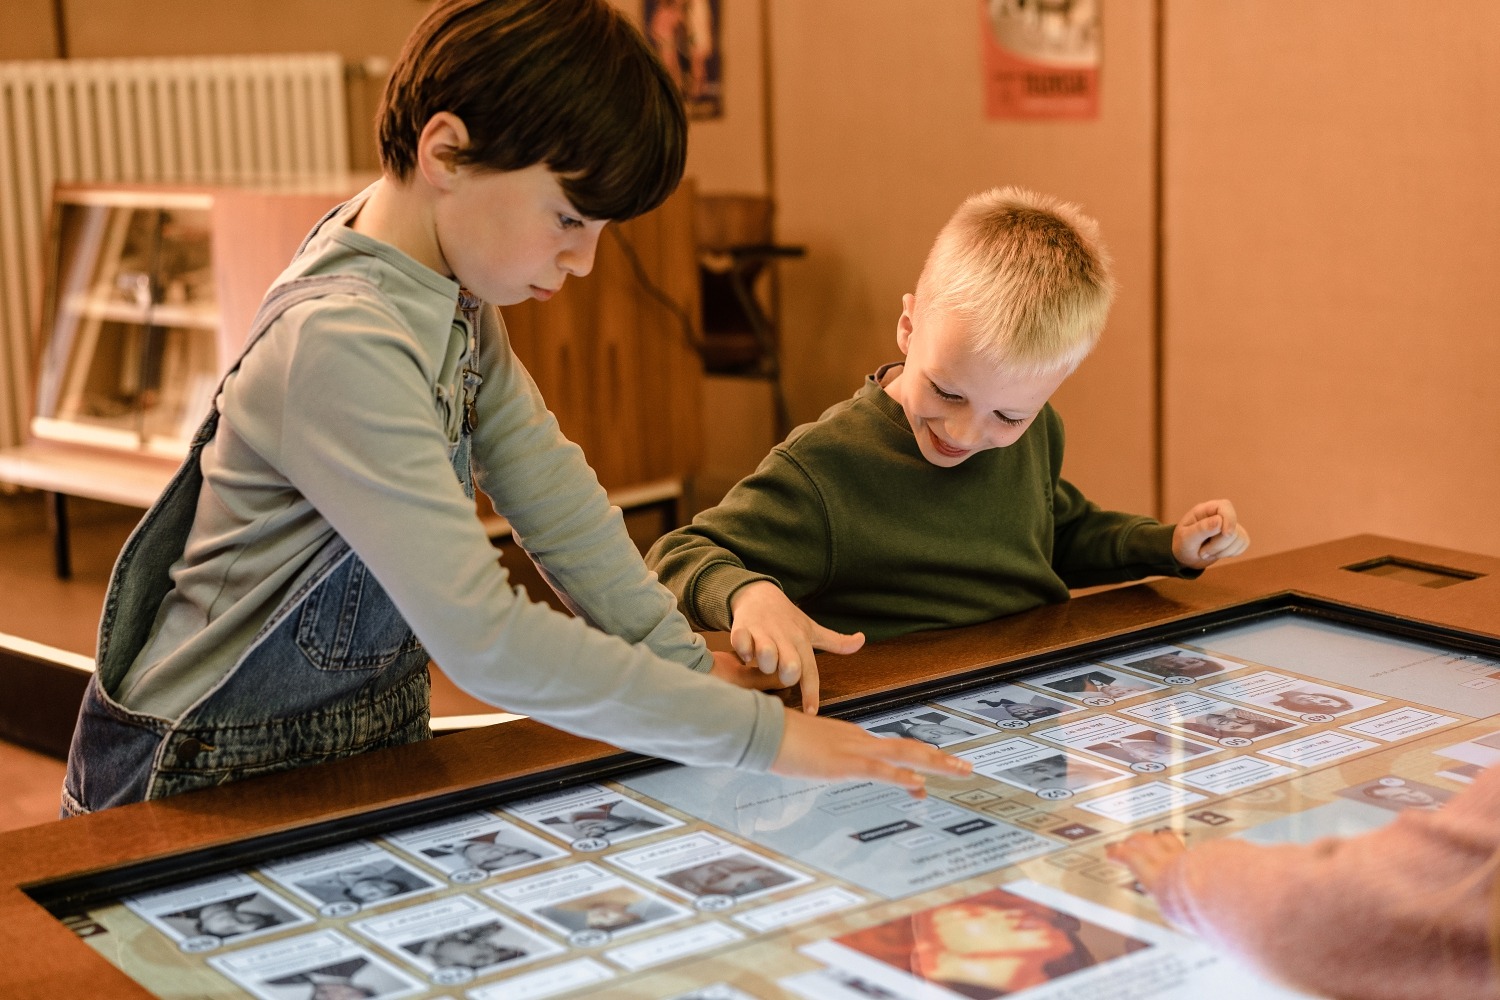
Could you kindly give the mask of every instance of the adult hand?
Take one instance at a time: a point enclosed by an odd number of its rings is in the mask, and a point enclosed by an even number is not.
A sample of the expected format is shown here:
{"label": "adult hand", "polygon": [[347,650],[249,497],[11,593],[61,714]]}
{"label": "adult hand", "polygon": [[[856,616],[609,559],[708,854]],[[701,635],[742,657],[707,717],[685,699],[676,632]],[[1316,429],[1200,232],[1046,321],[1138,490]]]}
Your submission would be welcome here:
{"label": "adult hand", "polygon": [[1182,838],[1175,831],[1165,829],[1148,832],[1137,832],[1124,840],[1107,846],[1106,854],[1109,859],[1125,865],[1130,868],[1143,888],[1149,893],[1155,893],[1164,870],[1188,849]]}
{"label": "adult hand", "polygon": [[800,685],[802,708],[807,714],[816,714],[819,701],[819,680],[814,649],[848,655],[863,646],[864,634],[845,635],[820,626],[794,605],[774,583],[760,580],[740,588],[731,597],[731,645],[742,661],[778,678],[781,686]]}
{"label": "adult hand", "polygon": [[771,767],[772,773],[788,777],[834,780],[873,780],[903,787],[915,798],[926,797],[925,776],[965,777],[972,773],[972,764],[967,760],[946,754],[936,748],[912,739],[878,737],[852,723],[829,718],[819,718],[787,709],[781,747]]}
{"label": "adult hand", "polygon": [[1247,530],[1239,524],[1233,504],[1227,500],[1219,499],[1197,504],[1180,519],[1174,530],[1172,546],[1174,556],[1179,564],[1194,569],[1203,569],[1220,559],[1239,555],[1248,549],[1250,538]]}

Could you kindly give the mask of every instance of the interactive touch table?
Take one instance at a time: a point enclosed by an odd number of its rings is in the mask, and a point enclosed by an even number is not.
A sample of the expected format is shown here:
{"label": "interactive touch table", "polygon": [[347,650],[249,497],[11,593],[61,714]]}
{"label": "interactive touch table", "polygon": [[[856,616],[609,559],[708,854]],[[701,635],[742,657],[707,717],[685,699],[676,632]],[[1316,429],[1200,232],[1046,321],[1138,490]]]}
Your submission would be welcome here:
{"label": "interactive touch table", "polygon": [[827,784],[647,762],[525,721],[0,836],[0,996],[343,998],[486,1000],[573,996],[716,998],[1176,997],[1293,997],[1167,927],[1104,848],[1133,830],[1171,825],[1194,842],[1230,835],[1268,844],[1371,831],[1407,809],[1438,809],[1500,755],[1500,560],[1365,536],[1214,569],[1197,582],[1163,580],[1112,590],[987,625],[884,642],[847,658],[821,658],[827,709],[881,734],[914,736],[974,761],[971,779],[932,781],[925,801],[870,783]]}

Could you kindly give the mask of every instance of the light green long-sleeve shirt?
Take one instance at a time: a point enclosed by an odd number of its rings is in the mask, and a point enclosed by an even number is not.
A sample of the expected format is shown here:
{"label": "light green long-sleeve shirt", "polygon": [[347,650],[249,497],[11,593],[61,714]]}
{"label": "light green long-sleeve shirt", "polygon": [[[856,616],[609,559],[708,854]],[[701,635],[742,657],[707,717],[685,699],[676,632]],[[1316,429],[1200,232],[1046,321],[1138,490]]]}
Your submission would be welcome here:
{"label": "light green long-sleeve shirt", "polygon": [[818,421],[799,427],[717,505],[655,543],[646,560],[679,599],[679,606],[696,627],[721,630],[731,627],[729,601],[735,590],[759,579],[772,580],[813,619],[826,627],[879,639],[916,631],[977,623],[1068,598],[1069,588],[1128,580],[1150,575],[1197,575],[1178,566],[1171,553],[1172,527],[1143,516],[1101,510],[1060,476],[1064,443],[1062,422],[1050,404],[1015,444],[982,452],[949,469],[924,460],[902,409],[871,376],[854,397],[827,410]]}
{"label": "light green long-sleeve shirt", "polygon": [[475,367],[482,376],[472,442],[476,482],[515,527],[516,536],[593,627],[528,600],[508,579],[448,461],[462,421],[462,375],[472,333],[457,307],[458,285],[393,248],[347,228],[362,197],[329,222],[282,278],[338,273],[359,275],[376,285],[396,311],[371,298],[338,293],[295,306],[275,322],[223,387],[218,431],[201,456],[204,483],[190,537],[147,644],[113,696],[129,709],[170,719],[179,717],[224,678],[273,611],[314,572],[339,536],[364,561],[430,654],[459,686],[484,700],[575,733],[683,763],[768,768],[780,745],[784,711],[777,700],[706,677],[712,657],[675,608],[673,598],[648,572],[579,449],[563,437],[528,374],[512,352],[495,310],[483,308]]}

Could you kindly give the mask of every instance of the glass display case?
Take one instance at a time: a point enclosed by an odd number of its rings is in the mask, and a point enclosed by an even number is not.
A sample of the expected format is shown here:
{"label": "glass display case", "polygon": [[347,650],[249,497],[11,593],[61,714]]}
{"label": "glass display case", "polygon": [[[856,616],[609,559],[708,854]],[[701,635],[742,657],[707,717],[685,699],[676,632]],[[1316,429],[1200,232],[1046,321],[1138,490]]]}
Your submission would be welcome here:
{"label": "glass display case", "polygon": [[212,270],[211,225],[212,198],[205,194],[80,189],[60,192],[55,204],[55,260],[51,264],[32,432],[38,438],[174,456],[183,455],[196,425],[206,412],[222,366],[219,354],[220,319]]}
{"label": "glass display case", "polygon": [[[1169,826],[1199,841],[1230,837],[1275,844],[1376,830],[1405,811],[1438,809],[1500,758],[1500,561],[1365,536],[1216,569],[1208,581],[1166,580],[1109,591],[986,625],[883,642],[822,664],[829,710],[880,734],[914,736],[974,762],[972,778],[934,780],[924,801],[872,783],[799,781],[732,771],[663,767],[554,732],[530,720],[0,837],[0,941],[35,941],[17,970],[0,970],[0,991],[23,982],[63,989],[87,973],[94,995],[295,1000],[329,994],[439,1000],[599,996],[717,1000],[751,998],[1162,997],[1294,998],[1203,943],[1170,928],[1105,849],[1133,830]],[[982,982],[959,981],[908,962],[943,918],[1011,910],[1066,930],[1079,961],[1018,979],[1009,963],[993,963]],[[1436,568],[1464,581],[1441,589],[1366,569],[1389,558]]]}

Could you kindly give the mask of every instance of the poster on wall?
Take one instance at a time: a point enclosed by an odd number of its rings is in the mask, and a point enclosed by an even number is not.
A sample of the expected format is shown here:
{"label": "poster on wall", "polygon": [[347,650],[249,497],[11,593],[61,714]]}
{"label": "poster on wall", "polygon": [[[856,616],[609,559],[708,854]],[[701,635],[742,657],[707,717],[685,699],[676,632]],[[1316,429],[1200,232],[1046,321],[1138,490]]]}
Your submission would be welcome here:
{"label": "poster on wall", "polygon": [[979,0],[986,115],[991,120],[1097,119],[1100,58],[1100,0]]}
{"label": "poster on wall", "polygon": [[642,22],[649,40],[664,64],[675,77],[683,96],[689,120],[717,119],[723,115],[721,46],[720,42],[721,0],[644,0]]}

